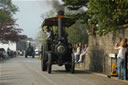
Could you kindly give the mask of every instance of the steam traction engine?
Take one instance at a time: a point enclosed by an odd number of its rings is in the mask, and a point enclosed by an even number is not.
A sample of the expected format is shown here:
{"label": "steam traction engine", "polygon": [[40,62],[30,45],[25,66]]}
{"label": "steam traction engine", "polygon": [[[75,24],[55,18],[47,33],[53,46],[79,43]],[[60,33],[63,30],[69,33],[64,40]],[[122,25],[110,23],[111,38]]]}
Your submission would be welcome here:
{"label": "steam traction engine", "polygon": [[57,17],[54,17],[45,19],[42,25],[42,27],[43,31],[45,26],[48,27],[48,26],[53,27],[53,28],[50,28],[50,29],[52,32],[54,27],[56,27],[57,27],[56,34],[54,33],[52,33],[51,37],[47,39],[46,43],[42,45],[42,53],[41,51],[42,56],[41,61],[41,65],[42,71],[48,71],[48,73],[51,73],[52,67],[53,64],[57,64],[59,66],[65,65],[66,72],[67,71],[73,73],[74,73],[75,69],[74,70],[75,66],[74,58],[72,54],[72,46],[69,42],[68,44],[67,37],[67,35],[65,31],[65,27],[68,27],[74,24],[76,22],[74,21],[73,20],[69,18],[65,18],[64,16],[64,12],[63,11],[59,11]]}

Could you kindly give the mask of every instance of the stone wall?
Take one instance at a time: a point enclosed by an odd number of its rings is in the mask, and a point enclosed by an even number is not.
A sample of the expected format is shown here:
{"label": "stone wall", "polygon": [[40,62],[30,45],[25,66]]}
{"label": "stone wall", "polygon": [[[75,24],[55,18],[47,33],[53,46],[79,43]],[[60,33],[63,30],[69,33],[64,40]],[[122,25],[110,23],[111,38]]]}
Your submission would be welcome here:
{"label": "stone wall", "polygon": [[[99,72],[103,73],[108,74],[111,72],[111,58],[109,56],[110,53],[116,53],[118,52],[114,50],[114,46],[116,42],[119,43],[120,43],[120,42],[124,37],[127,38],[128,38],[128,27],[127,27],[120,29],[115,32],[112,32],[106,35],[106,36],[90,35],[89,37],[89,41],[88,46],[89,44],[88,53],[86,57],[85,56],[85,61],[82,67],[83,68],[88,69],[95,72]],[[113,59],[112,60],[112,64],[114,64],[115,63],[116,65],[116,59],[117,58]]]}

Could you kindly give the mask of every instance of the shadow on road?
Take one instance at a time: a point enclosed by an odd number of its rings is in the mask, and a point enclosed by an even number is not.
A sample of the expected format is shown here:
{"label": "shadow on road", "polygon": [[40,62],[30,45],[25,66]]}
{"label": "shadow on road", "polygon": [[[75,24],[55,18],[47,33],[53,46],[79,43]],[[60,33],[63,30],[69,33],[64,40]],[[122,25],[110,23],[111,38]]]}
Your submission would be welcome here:
{"label": "shadow on road", "polygon": [[75,74],[90,74],[93,73],[88,71],[88,70],[77,70],[76,69]]}
{"label": "shadow on road", "polygon": [[[72,73],[75,74],[90,74],[93,73],[86,70],[75,70],[75,73]],[[64,70],[54,70],[53,69],[52,74],[63,74],[67,73],[73,74],[71,73],[72,72],[67,72]]]}

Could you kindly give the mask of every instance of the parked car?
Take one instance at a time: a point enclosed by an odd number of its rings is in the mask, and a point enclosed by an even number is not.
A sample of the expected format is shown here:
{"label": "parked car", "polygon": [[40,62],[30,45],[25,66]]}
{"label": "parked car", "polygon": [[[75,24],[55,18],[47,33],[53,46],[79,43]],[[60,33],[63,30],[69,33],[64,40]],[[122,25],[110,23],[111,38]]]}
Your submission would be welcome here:
{"label": "parked car", "polygon": [[0,48],[0,57],[2,58],[6,58],[7,56],[7,54],[4,48]]}
{"label": "parked car", "polygon": [[40,51],[37,49],[35,49],[35,55],[38,55],[36,56],[40,55]]}

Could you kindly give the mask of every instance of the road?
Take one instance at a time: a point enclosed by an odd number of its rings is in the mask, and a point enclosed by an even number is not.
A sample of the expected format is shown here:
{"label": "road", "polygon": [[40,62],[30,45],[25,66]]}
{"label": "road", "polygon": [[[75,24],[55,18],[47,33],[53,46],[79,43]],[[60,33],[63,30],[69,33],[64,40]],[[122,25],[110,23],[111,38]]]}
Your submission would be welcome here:
{"label": "road", "polygon": [[30,57],[26,59],[22,56],[18,56],[18,57],[13,58],[2,61],[0,61],[0,85],[128,85],[128,83],[126,82],[121,81],[109,78],[95,74],[94,73],[82,70],[76,70],[76,73],[74,74],[70,74],[72,73],[65,72],[64,67],[60,67],[55,65],[54,64],[52,74],[48,74],[47,72],[42,72],[40,66],[41,68],[40,61],[38,58],[31,59],[33,58]]}

